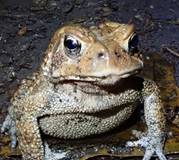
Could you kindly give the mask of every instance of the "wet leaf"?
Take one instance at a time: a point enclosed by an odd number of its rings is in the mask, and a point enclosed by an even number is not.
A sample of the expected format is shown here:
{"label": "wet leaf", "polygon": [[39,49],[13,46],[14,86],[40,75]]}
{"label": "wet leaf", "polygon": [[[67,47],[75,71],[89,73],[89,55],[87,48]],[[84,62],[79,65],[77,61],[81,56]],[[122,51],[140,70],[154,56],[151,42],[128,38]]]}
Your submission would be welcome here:
{"label": "wet leaf", "polygon": [[26,34],[27,30],[27,27],[25,26],[23,27],[19,30],[17,34],[20,36],[24,36],[22,35]]}

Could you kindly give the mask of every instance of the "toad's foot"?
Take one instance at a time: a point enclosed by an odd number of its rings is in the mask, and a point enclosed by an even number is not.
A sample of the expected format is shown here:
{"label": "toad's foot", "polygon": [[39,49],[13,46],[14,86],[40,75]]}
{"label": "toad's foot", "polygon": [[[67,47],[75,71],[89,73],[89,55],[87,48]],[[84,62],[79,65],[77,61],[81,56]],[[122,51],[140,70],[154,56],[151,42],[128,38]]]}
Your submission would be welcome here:
{"label": "toad's foot", "polygon": [[128,141],[126,145],[128,147],[139,147],[137,146],[144,147],[146,149],[145,152],[143,159],[144,160],[150,160],[154,153],[156,153],[159,159],[160,160],[167,160],[163,152],[163,144],[160,139],[160,138],[155,137],[151,135],[151,136],[149,135],[147,136],[142,136],[139,140],[133,141]]}
{"label": "toad's foot", "polygon": [[11,147],[12,149],[16,147],[17,146],[17,142],[16,129],[15,123],[9,115],[7,115],[5,120],[2,125],[1,129],[1,133],[6,133],[10,136],[11,140]]}
{"label": "toad's foot", "polygon": [[53,152],[49,147],[47,143],[45,141],[44,147],[45,145],[45,160],[59,160],[65,158],[67,153],[62,151]]}

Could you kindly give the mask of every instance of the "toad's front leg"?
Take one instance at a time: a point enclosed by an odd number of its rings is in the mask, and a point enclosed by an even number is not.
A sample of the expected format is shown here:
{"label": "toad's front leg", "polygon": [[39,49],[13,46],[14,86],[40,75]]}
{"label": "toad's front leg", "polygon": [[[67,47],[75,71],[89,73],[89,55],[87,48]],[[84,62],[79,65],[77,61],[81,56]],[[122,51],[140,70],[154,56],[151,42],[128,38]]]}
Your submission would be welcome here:
{"label": "toad's front leg", "polygon": [[154,153],[156,153],[160,160],[166,160],[166,158],[164,154],[163,153],[163,149],[165,138],[165,123],[164,110],[159,94],[159,90],[156,84],[152,81],[147,80],[149,81],[144,81],[143,97],[144,101],[144,109],[145,119],[147,126],[147,130],[146,134],[141,137],[142,138],[138,140],[133,142],[129,142],[128,141],[127,146],[141,146],[145,148],[146,150],[144,155],[143,160],[150,160]]}
{"label": "toad's front leg", "polygon": [[40,134],[40,129],[39,131],[38,123],[36,118],[33,118],[28,115],[24,115],[20,118],[21,119],[16,121],[17,133],[20,150],[21,150],[22,154],[24,160],[44,160],[44,149]]}

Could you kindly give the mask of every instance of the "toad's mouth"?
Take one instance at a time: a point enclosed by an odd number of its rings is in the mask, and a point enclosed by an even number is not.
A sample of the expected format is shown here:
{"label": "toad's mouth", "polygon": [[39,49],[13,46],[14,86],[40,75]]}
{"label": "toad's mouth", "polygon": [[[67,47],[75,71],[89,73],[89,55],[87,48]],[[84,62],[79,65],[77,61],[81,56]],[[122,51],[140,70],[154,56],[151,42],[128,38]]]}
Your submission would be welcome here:
{"label": "toad's mouth", "polygon": [[[116,94],[120,91],[124,84],[128,83],[129,79],[140,72],[140,68],[136,70],[134,72],[134,70],[126,72],[122,74],[118,75],[111,74],[111,75],[101,77],[89,76],[71,76],[65,77],[67,76],[61,76],[61,77],[56,79],[52,79],[51,83],[52,82],[58,86],[58,84],[72,84],[76,89],[81,91],[87,94],[92,94],[103,95],[110,94],[108,93]],[[130,81],[129,83],[131,83]]]}
{"label": "toad's mouth", "polygon": [[61,75],[60,77],[52,77],[50,78],[50,82],[54,83],[55,84],[69,82],[90,83],[94,85],[103,85],[101,86],[108,85],[106,86],[111,85],[113,85],[122,79],[129,78],[127,77],[132,76],[138,74],[141,70],[141,68],[137,68],[132,70],[131,70],[118,74],[111,74],[99,76],[95,76],[85,75],[87,76],[79,75],[74,75],[76,76],[71,75],[69,76],[65,76]]}

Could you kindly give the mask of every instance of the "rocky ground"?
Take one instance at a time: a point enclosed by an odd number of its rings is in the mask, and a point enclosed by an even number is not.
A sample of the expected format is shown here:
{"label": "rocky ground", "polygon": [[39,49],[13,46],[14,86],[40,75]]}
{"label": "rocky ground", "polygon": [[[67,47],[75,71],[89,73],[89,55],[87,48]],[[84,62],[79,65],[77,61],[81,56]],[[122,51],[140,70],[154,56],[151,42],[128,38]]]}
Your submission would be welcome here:
{"label": "rocky ground", "polygon": [[9,100],[13,92],[19,83],[21,79],[32,73],[39,65],[43,56],[43,54],[54,31],[61,25],[68,23],[80,23],[86,25],[92,25],[106,20],[110,20],[125,23],[132,22],[136,25],[137,31],[140,37],[140,42],[141,50],[146,57],[156,53],[165,58],[174,68],[173,74],[176,85],[179,85],[179,8],[179,0],[157,0],[92,0],[88,1],[82,0],[49,0],[43,8],[33,7],[31,0],[18,0],[14,1],[10,0],[0,0],[0,109],[0,122],[3,120],[9,104]]}

